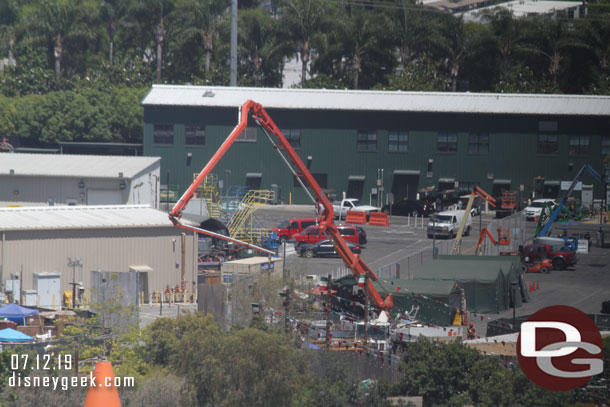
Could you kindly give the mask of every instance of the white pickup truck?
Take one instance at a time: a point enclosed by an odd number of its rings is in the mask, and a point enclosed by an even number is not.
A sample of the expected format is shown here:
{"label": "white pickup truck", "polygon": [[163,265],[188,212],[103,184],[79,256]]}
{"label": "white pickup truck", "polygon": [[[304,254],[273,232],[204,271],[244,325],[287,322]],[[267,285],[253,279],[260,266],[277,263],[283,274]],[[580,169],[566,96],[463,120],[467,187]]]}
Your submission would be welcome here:
{"label": "white pickup truck", "polygon": [[370,212],[378,212],[378,208],[373,206],[360,204],[359,200],[354,198],[348,198],[341,201],[334,201],[333,204],[335,218],[340,219],[345,218],[347,212],[350,211],[365,212],[367,215],[367,220]]}

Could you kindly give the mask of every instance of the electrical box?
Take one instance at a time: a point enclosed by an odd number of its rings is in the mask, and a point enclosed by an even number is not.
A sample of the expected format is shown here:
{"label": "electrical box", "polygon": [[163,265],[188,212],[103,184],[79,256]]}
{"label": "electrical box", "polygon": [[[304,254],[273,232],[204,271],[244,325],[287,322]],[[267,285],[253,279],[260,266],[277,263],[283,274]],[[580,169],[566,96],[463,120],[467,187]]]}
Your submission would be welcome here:
{"label": "electrical box", "polygon": [[8,293],[12,293],[15,297],[15,295],[19,295],[21,284],[20,286],[21,281],[17,279],[15,280],[6,280],[5,283],[5,291]]}
{"label": "electrical box", "polygon": [[42,272],[33,274],[34,281],[33,285],[40,299],[39,307],[44,308],[57,309],[61,309],[61,303],[62,299],[61,292],[61,283],[60,285],[61,275],[58,273]]}
{"label": "electrical box", "polygon": [[38,305],[38,298],[37,291],[35,290],[23,290],[22,294],[23,296],[23,305],[27,307],[37,307]]}

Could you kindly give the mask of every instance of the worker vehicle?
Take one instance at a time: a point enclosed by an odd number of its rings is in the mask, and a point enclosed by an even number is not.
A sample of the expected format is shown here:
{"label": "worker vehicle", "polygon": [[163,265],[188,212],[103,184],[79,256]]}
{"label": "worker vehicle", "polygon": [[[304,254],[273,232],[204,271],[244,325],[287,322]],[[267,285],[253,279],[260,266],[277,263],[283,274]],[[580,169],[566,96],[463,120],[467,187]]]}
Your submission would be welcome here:
{"label": "worker vehicle", "polygon": [[405,216],[427,216],[433,212],[432,206],[427,203],[427,202],[419,200],[400,200],[392,204],[388,204],[382,207],[382,212],[392,215]]}
{"label": "worker vehicle", "polygon": [[457,234],[461,223],[464,217],[467,216],[463,234],[466,236],[470,235],[472,220],[471,216],[467,215],[464,210],[454,210],[448,211],[441,212],[431,217],[427,227],[427,234],[428,238],[439,237],[454,238]]}
{"label": "worker vehicle", "polygon": [[[498,226],[497,231],[498,236],[496,240],[491,232],[485,227],[482,228],[478,242],[475,249],[475,254],[481,256],[479,255],[483,255],[483,243],[486,236],[493,246],[506,246],[510,245],[510,229]],[[510,255],[520,255],[520,252],[501,252],[501,254]]]}
{"label": "worker vehicle", "polygon": [[545,258],[537,261],[531,262],[527,261],[530,260],[526,258],[526,260],[522,262],[521,268],[523,272],[535,272],[549,274],[553,266],[550,260]]}
{"label": "worker vehicle", "polygon": [[556,200],[550,199],[536,199],[529,205],[524,209],[527,221],[537,221],[541,214],[546,204],[554,204]]}
{"label": "worker vehicle", "polygon": [[288,219],[283,221],[277,226],[271,229],[272,232],[275,233],[280,243],[283,243],[291,239],[295,234],[300,233],[308,227],[316,224],[317,220],[314,218],[305,218],[301,219]]}
{"label": "worker vehicle", "polygon": [[[479,215],[482,211],[485,205],[485,200],[479,196],[475,196],[474,200],[472,204],[470,212],[472,217]],[[462,197],[461,195],[457,204],[457,209],[462,210],[460,209],[465,209],[468,204],[469,198],[470,200],[470,195],[463,195]]]}
{"label": "worker vehicle", "polygon": [[[328,234],[317,225],[311,225],[302,232],[294,235],[292,237],[288,242],[294,243],[295,245],[316,243],[322,240],[328,239]],[[360,244],[360,234],[356,226],[348,225],[337,225],[337,229],[339,233],[345,241],[351,242],[356,244]]]}
{"label": "worker vehicle", "polygon": [[496,209],[496,218],[503,218],[509,216],[513,214],[518,210],[517,199],[517,192],[505,190],[502,193],[499,204]]}
{"label": "worker vehicle", "polygon": [[[301,257],[305,257],[309,258],[314,257],[339,257],[339,255],[335,249],[336,246],[332,240],[333,239],[326,239],[313,244],[304,244],[297,246],[296,250],[297,254]],[[347,245],[351,252],[355,254],[361,254],[361,249],[360,245],[355,244],[351,242],[347,241]]]}
{"label": "worker vehicle", "polygon": [[577,263],[577,256],[576,251],[568,250],[563,250],[559,247],[546,244],[531,244],[523,247],[520,251],[522,261],[527,263],[540,261],[547,258],[551,263],[553,268],[559,270],[563,270]]}
{"label": "worker vehicle", "polygon": [[169,214],[169,218],[175,226],[188,230],[223,239],[237,243],[268,255],[274,255],[274,251],[230,237],[223,236],[210,231],[192,226],[182,220],[183,211],[200,186],[239,136],[247,127],[249,118],[259,125],[262,129],[273,148],[287,165],[295,178],[313,203],[320,203],[322,211],[316,204],[315,208],[320,214],[318,221],[318,228],[332,238],[335,244],[335,249],[346,265],[353,273],[356,280],[361,276],[365,276],[365,289],[371,301],[371,305],[377,309],[387,311],[393,307],[393,297],[390,293],[383,299],[373,284],[375,282],[381,283],[376,275],[357,254],[352,253],[334,221],[335,214],[333,206],[307,167],[263,107],[263,106],[249,99],[239,109],[239,122],[182,196],[176,203]]}
{"label": "worker vehicle", "polygon": [[[537,234],[536,235],[535,240],[540,241],[540,239],[551,239],[551,229],[554,223],[558,218],[566,202],[580,180],[585,171],[588,171],[597,181],[601,182],[601,177],[594,168],[585,163],[576,175],[568,189],[563,196],[546,221],[543,226],[541,224],[543,220],[539,219],[539,224],[536,230]],[[576,251],[578,245],[576,236],[568,236],[567,231],[558,237],[564,241],[563,250],[569,249],[570,250]]]}
{"label": "worker vehicle", "polygon": [[333,201],[333,207],[335,214],[335,219],[344,219],[348,211],[363,212],[367,213],[367,220],[368,216],[371,212],[378,212],[378,208],[373,206],[361,204],[359,200],[354,198],[350,198],[339,201]]}

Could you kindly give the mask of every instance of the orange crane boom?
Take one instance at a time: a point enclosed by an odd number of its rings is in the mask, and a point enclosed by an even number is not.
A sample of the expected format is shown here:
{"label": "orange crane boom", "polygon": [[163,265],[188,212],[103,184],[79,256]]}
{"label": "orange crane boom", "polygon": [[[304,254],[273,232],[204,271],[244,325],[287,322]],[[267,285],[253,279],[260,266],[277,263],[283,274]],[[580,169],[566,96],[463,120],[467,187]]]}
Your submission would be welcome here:
{"label": "orange crane boom", "polygon": [[[378,280],[377,276],[358,255],[352,253],[334,223],[334,210],[332,204],[301,159],[266,111],[263,106],[249,99],[240,107],[238,124],[175,205],[169,214],[170,219],[176,226],[206,234],[213,233],[208,231],[183,224],[180,219],[183,211],[197,189],[247,126],[248,118],[251,117],[263,130],[273,146],[313,200],[317,200],[323,209],[319,224],[320,230],[327,232],[334,241],[337,252],[352,271],[356,280],[363,274],[367,276],[367,290],[376,308],[388,311],[393,305],[393,299],[390,293],[384,300],[371,282]],[[272,253],[265,249],[221,235],[213,234],[217,237],[250,247],[260,251]],[[287,153],[287,158],[283,153]]]}

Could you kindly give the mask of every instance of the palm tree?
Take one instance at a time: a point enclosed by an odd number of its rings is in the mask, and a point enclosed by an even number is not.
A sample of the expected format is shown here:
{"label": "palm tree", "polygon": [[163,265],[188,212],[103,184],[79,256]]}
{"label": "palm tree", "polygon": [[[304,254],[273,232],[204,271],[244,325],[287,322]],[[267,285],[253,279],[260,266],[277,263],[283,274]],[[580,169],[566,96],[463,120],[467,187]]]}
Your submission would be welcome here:
{"label": "palm tree", "polygon": [[336,13],[336,8],[321,0],[282,0],[279,4],[278,12],[283,26],[288,30],[288,40],[295,44],[301,60],[301,88],[305,84],[307,68],[313,61],[313,57],[312,48],[331,30],[333,22],[333,17]]}
{"label": "palm tree", "polygon": [[602,75],[606,75],[610,74],[610,20],[596,18],[594,19],[583,19],[582,22],[578,21],[580,29],[578,31],[581,35],[581,45],[587,48],[593,52],[596,58]]}
{"label": "palm tree", "polygon": [[282,78],[281,74],[284,57],[288,55],[292,50],[291,44],[284,41],[279,26],[279,21],[273,18],[267,13],[259,9],[241,10],[239,17],[239,49],[240,61],[247,61],[247,69],[253,77],[255,86],[280,86]]}
{"label": "palm tree", "polygon": [[133,4],[133,0],[101,0],[101,4],[99,6],[99,16],[105,27],[109,38],[109,53],[108,57],[110,66],[112,66],[114,62],[115,38],[117,31],[120,27],[124,27],[132,25],[132,17],[130,13]]}
{"label": "palm tree", "polygon": [[488,28],[474,23],[463,23],[461,17],[448,16],[440,20],[439,33],[443,40],[435,42],[439,48],[438,50],[443,57],[451,79],[451,88],[454,93],[457,89],[457,82],[460,75],[462,66],[467,60],[471,60],[486,52],[493,52],[493,38]]}
{"label": "palm tree", "polygon": [[81,2],[73,0],[41,0],[38,4],[34,4],[34,8],[28,9],[25,18],[27,26],[34,40],[42,38],[50,38],[53,44],[54,51],[55,71],[56,76],[61,76],[62,60],[64,52],[65,42],[68,38],[78,36],[85,34],[86,28],[80,25],[79,19]]}
{"label": "palm tree", "polygon": [[502,74],[507,75],[513,58],[520,49],[523,39],[521,32],[522,27],[521,20],[514,18],[513,11],[505,8],[497,8],[484,12],[482,16],[484,22],[488,22],[495,37],[497,42],[497,48],[502,60]]}
{"label": "palm tree", "polygon": [[184,39],[197,37],[201,42],[205,51],[205,73],[207,74],[210,69],[210,64],[214,41],[216,35],[219,18],[230,5],[229,0],[183,0],[177,4],[176,9],[173,14],[177,27],[176,32]]}

